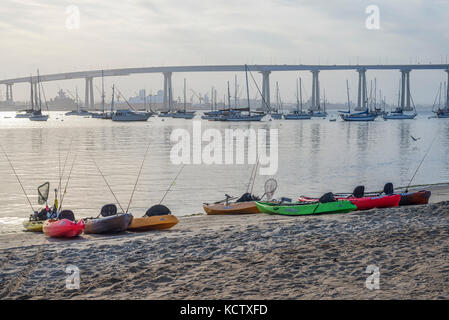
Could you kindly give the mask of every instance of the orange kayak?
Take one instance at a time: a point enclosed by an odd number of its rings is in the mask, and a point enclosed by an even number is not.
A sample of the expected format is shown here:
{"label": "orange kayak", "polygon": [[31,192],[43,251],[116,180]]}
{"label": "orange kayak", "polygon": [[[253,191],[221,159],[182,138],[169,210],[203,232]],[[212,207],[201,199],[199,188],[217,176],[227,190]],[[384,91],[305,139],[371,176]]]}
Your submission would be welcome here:
{"label": "orange kayak", "polygon": [[257,207],[255,201],[250,201],[246,202],[237,202],[231,203],[225,204],[227,203],[211,204],[203,204],[203,208],[205,212],[209,215],[222,215],[245,214],[250,214],[261,213]]}
{"label": "orange kayak", "polygon": [[85,227],[84,221],[82,219],[77,222],[73,222],[67,219],[63,219],[59,220],[50,219],[50,220],[45,221],[42,228],[45,235],[50,237],[69,238],[75,237],[81,234]]}
{"label": "orange kayak", "polygon": [[135,231],[144,231],[161,230],[168,229],[176,225],[179,221],[174,215],[168,214],[170,215],[150,216],[146,216],[139,218],[133,218],[131,223],[128,228],[128,230]]}

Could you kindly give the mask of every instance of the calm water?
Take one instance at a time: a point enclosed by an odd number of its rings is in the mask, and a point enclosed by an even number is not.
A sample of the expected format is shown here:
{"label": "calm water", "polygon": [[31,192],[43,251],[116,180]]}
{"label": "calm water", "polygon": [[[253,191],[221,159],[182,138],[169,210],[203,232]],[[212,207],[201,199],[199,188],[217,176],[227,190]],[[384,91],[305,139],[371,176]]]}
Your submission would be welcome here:
{"label": "calm water", "polygon": [[[180,119],[167,119],[153,118],[143,123],[116,123],[111,121],[73,116],[66,117],[60,112],[52,112],[48,122],[32,122],[27,119],[14,119],[14,113],[2,112],[0,116],[0,142],[8,153],[34,207],[38,208],[36,186],[48,180],[52,190],[59,185],[59,161],[63,165],[70,143],[73,138],[62,184],[64,188],[72,161],[76,159],[63,204],[74,211],[77,217],[96,216],[103,204],[116,202],[88,154],[94,157],[125,210],[128,204],[147,144],[151,141],[150,149],[129,211],[140,217],[150,205],[158,203],[181,166],[171,164],[169,156],[173,144],[170,140],[171,131],[180,127],[192,131],[192,121]],[[277,196],[296,198],[299,194],[318,195],[328,191],[351,191],[355,185],[364,184],[369,190],[379,190],[387,180],[397,185],[406,185],[426,151],[434,136],[438,136],[427,158],[414,180],[414,184],[447,182],[449,178],[449,119],[427,119],[431,114],[422,113],[416,120],[386,121],[379,119],[372,123],[361,123],[331,122],[321,119],[306,121],[271,121],[256,123],[226,123],[202,121],[202,128],[216,128],[223,132],[227,128],[279,128],[279,169],[274,177],[278,182]],[[246,189],[252,166],[247,165],[186,165],[164,202],[178,216],[202,212],[202,203],[224,199],[225,193],[236,196],[242,194]],[[3,201],[0,216],[0,233],[20,231],[23,219],[29,216],[31,210],[22,191],[4,155],[0,153],[0,197]],[[258,175],[254,189],[254,194],[263,194],[263,183],[268,177]],[[413,141],[410,136],[419,137],[419,141]],[[49,199],[53,201],[53,191]]]}

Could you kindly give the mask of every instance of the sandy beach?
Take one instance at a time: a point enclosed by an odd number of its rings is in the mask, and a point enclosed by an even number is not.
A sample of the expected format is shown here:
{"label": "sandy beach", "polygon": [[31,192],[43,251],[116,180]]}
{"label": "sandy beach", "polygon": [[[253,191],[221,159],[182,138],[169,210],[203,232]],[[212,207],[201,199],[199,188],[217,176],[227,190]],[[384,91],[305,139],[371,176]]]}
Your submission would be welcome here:
{"label": "sandy beach", "polygon": [[[211,216],[199,215],[180,218],[180,223],[171,230],[145,233],[127,233],[111,236],[83,235],[75,240],[58,240],[46,238],[41,234],[27,233],[0,236],[0,299],[449,299],[449,202],[440,202],[422,206],[371,210],[340,215],[331,215],[294,217],[272,216],[261,214],[238,216]],[[80,269],[80,289],[66,290],[66,268],[70,264]],[[370,264],[379,268],[379,289],[370,290],[365,285],[370,273],[364,273]],[[443,189],[434,193],[443,197],[447,190]]]}

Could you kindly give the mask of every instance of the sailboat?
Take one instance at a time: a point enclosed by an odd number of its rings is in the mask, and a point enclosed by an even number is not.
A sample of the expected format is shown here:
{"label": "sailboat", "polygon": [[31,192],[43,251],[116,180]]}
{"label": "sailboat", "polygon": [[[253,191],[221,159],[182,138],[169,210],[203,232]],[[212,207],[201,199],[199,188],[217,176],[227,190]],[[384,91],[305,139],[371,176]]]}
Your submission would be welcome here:
{"label": "sailboat", "polygon": [[[135,121],[146,121],[150,118],[150,114],[146,112],[137,112],[129,103],[125,97],[121,94],[120,94],[128,105],[130,109],[121,109],[114,112],[113,109],[113,103],[112,101],[111,108],[111,117],[112,121],[130,122]],[[113,96],[114,94],[114,85],[113,87]]]}
{"label": "sailboat", "polygon": [[105,111],[105,100],[104,81],[104,73],[102,69],[102,113],[98,113],[92,112],[91,115],[92,118],[103,119],[107,119],[109,118]]}
{"label": "sailboat", "polygon": [[[247,98],[248,108],[240,108],[236,110],[231,109],[230,100],[229,85],[228,81],[228,91],[229,111],[222,111],[224,112],[213,120],[220,121],[261,121],[266,114],[263,112],[251,112],[249,93],[248,78],[248,68],[245,64],[246,85],[247,89]],[[247,114],[241,113],[245,111],[249,112]]]}
{"label": "sailboat", "polygon": [[279,111],[282,109],[282,103],[280,97],[279,86],[277,81],[276,83],[276,109],[269,109],[268,112],[272,119],[277,120],[282,119],[283,115],[283,113]]}
{"label": "sailboat", "polygon": [[416,109],[413,102],[414,109],[414,113],[412,114],[408,114],[404,113],[404,110],[399,101],[400,100],[401,92],[401,86],[399,86],[399,90],[398,95],[399,96],[398,101],[398,105],[396,109],[389,112],[383,115],[383,119],[386,120],[399,120],[410,119],[414,119],[417,115]]}
{"label": "sailboat", "polygon": [[[435,99],[434,104],[432,109],[436,108],[435,107],[436,101],[438,97],[438,109],[432,112],[436,113],[435,114],[437,118],[449,118],[449,88],[445,89],[447,90],[446,99],[444,106],[442,106],[442,97],[441,99],[442,93],[442,85],[440,82],[440,86]],[[446,83],[445,88],[447,85]]]}
{"label": "sailboat", "polygon": [[[300,77],[298,82],[298,80],[296,82],[296,87],[297,107],[295,111],[294,109],[291,113],[284,115],[284,119],[289,120],[306,120],[311,119],[312,116],[309,113],[303,112],[302,91],[302,81]],[[298,88],[298,84],[299,82],[299,90]]]}
{"label": "sailboat", "polygon": [[350,101],[349,92],[349,85],[348,80],[346,81],[347,87],[348,111],[339,111],[341,118],[345,121],[373,121],[376,119],[377,115],[369,112],[368,106],[367,104],[366,110],[361,112],[355,113],[351,113]]}
{"label": "sailboat", "polygon": [[31,114],[29,118],[30,121],[47,121],[49,117],[49,115],[46,115],[42,113],[42,109],[41,92],[41,85],[40,80],[39,71],[37,71],[37,78],[38,94],[39,98],[38,99],[38,103],[37,103],[39,108],[38,110],[34,110]]}
{"label": "sailboat", "polygon": [[184,108],[183,110],[178,110],[172,113],[171,112],[171,117],[174,118],[192,119],[195,115],[195,111],[187,111],[186,108],[186,80],[184,77],[184,100],[183,104]]}
{"label": "sailboat", "polygon": [[31,108],[29,109],[27,109],[16,112],[15,118],[29,118],[34,110],[34,100],[33,85],[32,78],[30,75],[30,83],[31,87],[30,94],[30,100]]}

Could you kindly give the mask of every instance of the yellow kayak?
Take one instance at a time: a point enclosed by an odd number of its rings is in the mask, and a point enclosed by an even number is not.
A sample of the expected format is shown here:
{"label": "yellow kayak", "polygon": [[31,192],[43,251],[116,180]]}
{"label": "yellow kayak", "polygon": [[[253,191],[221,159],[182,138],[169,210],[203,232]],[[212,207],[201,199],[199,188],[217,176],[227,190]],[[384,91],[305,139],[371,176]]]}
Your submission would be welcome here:
{"label": "yellow kayak", "polygon": [[168,229],[176,225],[179,221],[174,215],[168,214],[169,215],[151,216],[146,216],[139,218],[133,218],[131,223],[128,228],[128,230],[135,231],[142,231],[161,230]]}
{"label": "yellow kayak", "polygon": [[41,220],[42,221],[33,221],[27,220],[23,222],[23,225],[26,231],[37,232],[42,232],[43,230],[43,225],[45,221]]}

